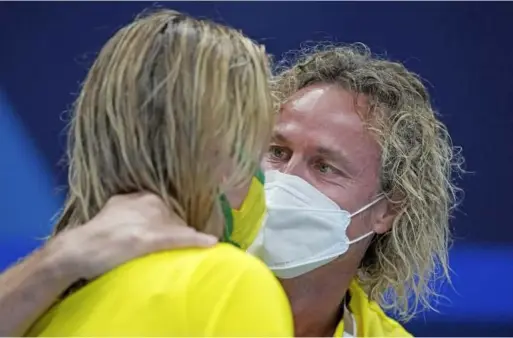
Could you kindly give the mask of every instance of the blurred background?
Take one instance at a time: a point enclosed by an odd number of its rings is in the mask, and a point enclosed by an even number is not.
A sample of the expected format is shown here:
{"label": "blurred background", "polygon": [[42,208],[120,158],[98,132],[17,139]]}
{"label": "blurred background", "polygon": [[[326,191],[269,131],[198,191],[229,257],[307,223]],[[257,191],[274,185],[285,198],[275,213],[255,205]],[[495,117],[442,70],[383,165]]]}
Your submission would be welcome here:
{"label": "blurred background", "polygon": [[[405,326],[416,336],[513,336],[513,43],[513,3],[501,2],[170,2],[158,4],[194,15],[211,18],[238,28],[265,45],[277,58],[308,40],[329,40],[341,42],[364,42],[376,52],[403,63],[429,81],[434,103],[448,126],[455,144],[463,147],[468,173],[460,183],[466,194],[463,204],[453,220],[455,242],[450,254],[454,287],[444,286],[442,291],[445,298],[437,307],[440,313],[428,312]],[[96,54],[113,32],[143,10],[156,4],[146,2],[1,2],[0,10],[0,271],[41,244],[51,228],[51,220],[61,205],[65,191],[66,171],[60,163],[65,147],[63,115],[70,106],[86,73]]]}

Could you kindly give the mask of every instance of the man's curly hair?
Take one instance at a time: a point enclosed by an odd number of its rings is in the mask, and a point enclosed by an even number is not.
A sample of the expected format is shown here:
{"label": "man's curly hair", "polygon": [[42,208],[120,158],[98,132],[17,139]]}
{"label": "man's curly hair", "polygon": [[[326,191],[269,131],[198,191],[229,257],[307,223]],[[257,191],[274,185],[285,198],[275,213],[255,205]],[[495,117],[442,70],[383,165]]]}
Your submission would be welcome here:
{"label": "man's curly hair", "polygon": [[359,281],[371,299],[377,302],[385,309],[393,311],[398,318],[405,321],[411,319],[418,311],[427,307],[433,309],[431,301],[436,292],[432,282],[436,278],[449,278],[448,247],[450,242],[449,219],[451,211],[457,203],[460,190],[453,182],[454,174],[460,173],[463,160],[457,148],[453,147],[448,131],[432,108],[427,90],[419,77],[405,68],[402,64],[384,60],[372,54],[364,44],[341,46],[329,44],[320,44],[313,47],[306,47],[285,57],[285,61],[278,63],[277,75],[274,81],[275,90],[284,100],[298,90],[316,83],[335,83],[352,92],[365,95],[369,102],[369,110],[364,113],[369,130],[374,133],[381,147],[381,187],[387,198],[396,208],[398,214],[390,231],[376,238],[363,261],[358,275]]}

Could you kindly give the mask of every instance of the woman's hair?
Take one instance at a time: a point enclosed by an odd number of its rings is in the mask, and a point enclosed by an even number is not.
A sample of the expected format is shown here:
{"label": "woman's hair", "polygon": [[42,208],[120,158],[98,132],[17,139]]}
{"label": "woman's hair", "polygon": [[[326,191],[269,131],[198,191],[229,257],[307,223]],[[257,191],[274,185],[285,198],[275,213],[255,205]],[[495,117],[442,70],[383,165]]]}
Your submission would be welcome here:
{"label": "woman's hair", "polygon": [[312,49],[307,47],[287,57],[279,68],[275,84],[276,93],[284,100],[298,90],[316,83],[334,83],[355,93],[366,95],[370,103],[370,109],[365,115],[370,129],[381,146],[381,188],[398,212],[391,231],[377,237],[369,249],[359,272],[360,282],[372,300],[379,302],[385,309],[393,310],[403,320],[409,319],[420,309],[430,306],[431,296],[436,294],[433,288],[433,279],[440,276],[449,278],[448,255],[450,210],[456,205],[459,189],[453,182],[453,177],[461,172],[462,156],[453,146],[447,130],[431,106],[427,90],[417,75],[409,71],[401,64],[382,59],[372,54],[368,48],[361,44],[336,46],[328,43],[315,45]]}
{"label": "woman's hair", "polygon": [[162,10],[139,18],[118,31],[103,47],[86,78],[73,110],[68,142],[69,178],[69,192],[63,212],[56,225],[54,233],[83,224],[96,215],[112,195],[148,190],[156,194],[189,225],[203,232],[220,235],[224,224],[219,204],[222,183],[224,189],[232,189],[249,180],[257,168],[261,157],[268,145],[275,110],[273,98],[269,89],[269,68],[265,50],[234,29],[206,20],[201,20],[170,10]]}

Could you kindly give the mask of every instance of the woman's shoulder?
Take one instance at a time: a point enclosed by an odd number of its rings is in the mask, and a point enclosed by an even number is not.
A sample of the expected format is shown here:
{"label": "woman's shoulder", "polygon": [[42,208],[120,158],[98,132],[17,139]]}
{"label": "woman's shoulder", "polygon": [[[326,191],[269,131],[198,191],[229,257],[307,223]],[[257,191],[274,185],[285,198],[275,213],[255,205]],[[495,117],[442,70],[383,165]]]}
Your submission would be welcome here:
{"label": "woman's shoulder", "polygon": [[241,273],[272,276],[272,274],[261,261],[247,253],[229,244],[220,243],[210,248],[191,248],[160,252],[136,259],[124,264],[103,276],[102,279],[111,280],[130,280],[132,285],[140,283],[146,285],[163,286],[166,290],[171,283],[177,288],[181,285],[189,287],[196,281],[200,282],[206,279],[220,279],[227,278],[231,280]]}
{"label": "woman's shoulder", "polygon": [[[265,328],[280,330],[275,332],[292,332],[292,321],[288,301],[284,292],[279,283],[262,262],[241,250],[226,244],[220,244],[211,248],[203,249],[195,248],[156,253],[128,262],[91,282],[62,301],[38,321],[31,331],[32,335],[110,335],[114,336],[137,332],[142,334],[165,335],[172,333],[190,335],[202,335],[207,328],[211,337],[217,330],[222,334],[226,330],[239,330],[251,332],[258,330],[251,326],[256,318],[271,317],[275,322],[267,319]],[[238,326],[233,329],[233,316],[239,316]]]}
{"label": "woman's shoulder", "polygon": [[193,309],[212,309],[220,306],[229,298],[230,302],[239,303],[235,298],[241,298],[240,302],[249,298],[270,296],[278,302],[286,303],[286,296],[278,281],[264,263],[247,253],[229,244],[219,244],[211,248],[194,248],[157,253],[133,261],[104,276],[105,280],[104,285],[106,289],[114,290],[118,293],[131,296],[132,301],[141,304],[147,303],[149,299],[158,299],[163,302],[167,302],[175,307],[182,303]]}
{"label": "woman's shoulder", "polygon": [[165,272],[161,270],[165,268],[168,273],[175,271],[189,271],[208,268],[210,266],[214,266],[225,265],[229,268],[242,264],[250,266],[266,266],[257,259],[249,254],[230,244],[221,243],[209,248],[193,248],[177,249],[155,253],[136,259],[124,264],[116,269],[121,273],[132,273],[144,271],[148,273],[158,272],[160,275]]}

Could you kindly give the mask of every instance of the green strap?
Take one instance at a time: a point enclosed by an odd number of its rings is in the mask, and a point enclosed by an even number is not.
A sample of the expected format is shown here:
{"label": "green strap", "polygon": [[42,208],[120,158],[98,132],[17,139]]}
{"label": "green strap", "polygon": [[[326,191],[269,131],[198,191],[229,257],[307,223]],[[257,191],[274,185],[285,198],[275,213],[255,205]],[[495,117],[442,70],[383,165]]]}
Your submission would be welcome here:
{"label": "green strap", "polygon": [[220,196],[220,200],[223,214],[225,219],[225,226],[224,228],[222,241],[233,245],[240,248],[239,244],[231,240],[231,235],[233,231],[234,222],[231,207],[229,202],[225,194],[221,194]]}
{"label": "green strap", "polygon": [[[223,237],[222,241],[233,245],[240,248],[239,244],[231,240],[231,236],[233,232],[234,224],[233,216],[231,207],[229,202],[225,194],[221,194],[220,199],[222,210],[225,220],[225,225],[223,233]],[[259,168],[254,176],[263,186],[265,182],[265,176],[263,171]]]}

